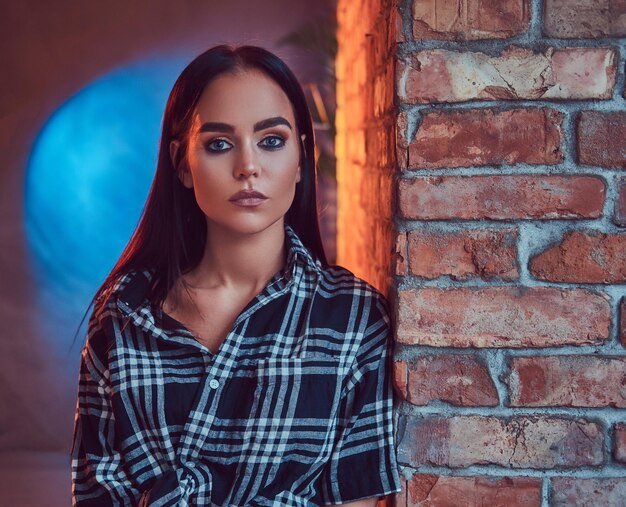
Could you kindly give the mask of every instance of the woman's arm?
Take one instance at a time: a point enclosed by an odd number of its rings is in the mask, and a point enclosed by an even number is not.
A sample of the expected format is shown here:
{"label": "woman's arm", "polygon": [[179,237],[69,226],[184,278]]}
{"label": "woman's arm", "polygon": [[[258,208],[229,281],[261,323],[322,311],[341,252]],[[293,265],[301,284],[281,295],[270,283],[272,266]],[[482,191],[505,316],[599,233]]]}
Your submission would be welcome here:
{"label": "woman's arm", "polygon": [[[393,420],[393,408],[394,394],[390,376],[392,364],[391,344],[392,326],[389,316],[389,307],[382,295],[378,297],[374,294],[369,308],[362,317],[367,320],[363,336],[359,343],[354,364],[347,376],[338,411],[338,421],[331,455],[321,475],[320,483],[324,504],[375,506],[377,497],[401,491],[401,485],[396,456]],[[341,503],[355,498],[362,498],[354,503]]]}
{"label": "woman's arm", "polygon": [[123,465],[124,460],[116,446],[115,415],[111,400],[112,393],[106,348],[107,340],[102,324],[93,314],[89,324],[87,341],[82,350],[79,375],[77,403],[74,426],[71,460],[72,506],[76,507],[99,506],[97,507],[136,505],[141,494],[131,481]]}

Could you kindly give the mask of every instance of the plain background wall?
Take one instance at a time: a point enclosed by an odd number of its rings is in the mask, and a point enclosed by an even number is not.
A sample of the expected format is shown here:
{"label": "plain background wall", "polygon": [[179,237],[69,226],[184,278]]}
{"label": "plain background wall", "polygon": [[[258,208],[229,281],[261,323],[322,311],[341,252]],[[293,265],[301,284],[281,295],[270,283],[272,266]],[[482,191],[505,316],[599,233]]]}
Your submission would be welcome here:
{"label": "plain background wall", "polygon": [[[85,337],[81,335],[68,355],[67,349],[85,307],[69,314],[64,310],[53,319],[43,319],[35,304],[38,288],[33,278],[24,234],[23,219],[24,173],[33,142],[49,116],[71,96],[97,78],[121,66],[150,57],[162,55],[185,55],[190,60],[206,48],[219,43],[246,43],[262,45],[282,56],[302,80],[315,80],[319,72],[313,52],[276,45],[276,41],[315,16],[333,11],[329,1],[275,0],[265,2],[239,0],[224,2],[193,0],[178,2],[159,0],[92,2],[73,0],[49,2],[41,1],[2,2],[0,57],[0,456],[0,505],[43,505],[42,500],[17,495],[9,486],[20,489],[20,476],[49,496],[46,505],[66,505],[69,500],[69,463],[45,479],[55,483],[58,490],[67,493],[67,499],[55,499],[51,489],[35,484],[32,459],[19,458],[29,452],[56,453],[61,464],[69,450],[74,416],[79,354]],[[57,351],[52,348],[48,335],[69,337]],[[31,467],[26,475],[19,472],[20,464]]]}

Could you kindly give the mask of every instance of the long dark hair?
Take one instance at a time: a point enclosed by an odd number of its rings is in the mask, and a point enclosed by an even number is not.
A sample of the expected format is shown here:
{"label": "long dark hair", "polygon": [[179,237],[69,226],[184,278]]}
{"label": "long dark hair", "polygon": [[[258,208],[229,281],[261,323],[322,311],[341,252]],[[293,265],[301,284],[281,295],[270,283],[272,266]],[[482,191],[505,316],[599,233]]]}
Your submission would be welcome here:
{"label": "long dark hair", "polygon": [[200,54],[182,71],[169,95],[164,112],[156,173],[138,225],[114,267],[99,288],[91,301],[95,313],[104,305],[119,278],[131,270],[155,269],[149,297],[155,307],[161,306],[169,290],[179,277],[196,266],[202,256],[207,238],[205,216],[197,204],[193,190],[185,187],[181,182],[170,156],[170,144],[173,139],[180,142],[178,162],[185,164],[191,122],[200,96],[208,83],[218,75],[243,69],[253,69],[262,71],[282,88],[292,104],[298,133],[307,135],[300,145],[301,179],[296,185],[294,200],[285,217],[285,222],[293,228],[315,259],[328,267],[319,228],[316,193],[315,141],[311,117],[302,88],[294,74],[279,57],[261,47],[246,45],[238,47],[218,45]]}

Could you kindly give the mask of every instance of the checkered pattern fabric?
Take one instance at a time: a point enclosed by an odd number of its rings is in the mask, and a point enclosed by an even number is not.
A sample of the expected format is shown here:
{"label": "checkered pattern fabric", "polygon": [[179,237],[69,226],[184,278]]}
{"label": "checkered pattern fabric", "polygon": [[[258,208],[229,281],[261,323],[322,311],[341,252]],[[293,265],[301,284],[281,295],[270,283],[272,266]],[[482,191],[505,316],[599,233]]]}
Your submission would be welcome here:
{"label": "checkered pattern fabric", "polygon": [[324,267],[312,257],[292,228],[286,224],[287,264],[240,313],[220,348],[214,353],[195,339],[191,331],[150,303],[148,293],[154,270],[131,271],[120,279],[103,310],[90,316],[86,342],[82,350],[72,451],[72,506],[312,506],[338,504],[401,491],[394,442],[393,404],[394,396],[390,378],[391,330],[388,302],[376,289],[341,266]]}

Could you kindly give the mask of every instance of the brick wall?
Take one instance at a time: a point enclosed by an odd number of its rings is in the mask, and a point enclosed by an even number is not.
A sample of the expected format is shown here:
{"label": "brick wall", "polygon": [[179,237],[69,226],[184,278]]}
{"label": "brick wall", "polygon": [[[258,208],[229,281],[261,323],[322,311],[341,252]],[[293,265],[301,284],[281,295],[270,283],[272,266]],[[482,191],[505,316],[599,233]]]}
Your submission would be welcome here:
{"label": "brick wall", "polygon": [[[626,206],[626,102],[624,93],[626,49],[626,1],[616,0],[397,0],[373,39],[392,39],[394,106],[396,156],[390,159],[383,138],[368,151],[358,151],[358,140],[345,160],[338,193],[355,192],[346,210],[339,201],[342,250],[337,259],[386,290],[396,309],[395,385],[398,396],[398,455],[406,485],[394,501],[397,506],[626,506]],[[359,107],[367,111],[338,126],[340,137],[369,130],[387,104],[376,102],[380,76],[363,69],[349,71],[347,47],[359,40],[363,62],[382,52],[366,44],[371,25],[362,22],[390,6],[388,1],[339,1],[344,28],[340,28],[338,70],[345,88],[356,86],[352,100],[338,103],[345,115]],[[392,191],[385,185],[380,195],[366,174],[384,174],[393,167]],[[347,234],[352,216],[360,216],[357,237]],[[390,132],[387,113],[377,125],[380,132]],[[394,227],[389,241],[378,213]],[[380,271],[388,266],[393,279],[387,286]],[[350,188],[346,182],[361,180],[371,184]]]}

